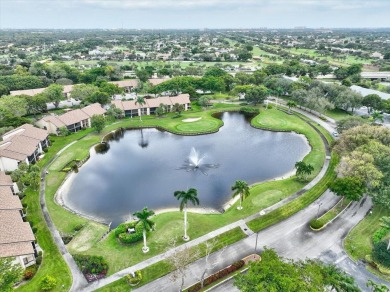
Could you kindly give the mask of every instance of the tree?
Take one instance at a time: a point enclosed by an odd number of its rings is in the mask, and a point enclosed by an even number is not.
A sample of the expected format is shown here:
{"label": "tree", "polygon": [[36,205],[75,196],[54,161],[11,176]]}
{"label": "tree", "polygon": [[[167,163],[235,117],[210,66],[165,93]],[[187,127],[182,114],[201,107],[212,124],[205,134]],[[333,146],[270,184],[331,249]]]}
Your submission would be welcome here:
{"label": "tree", "polygon": [[57,108],[58,108],[60,101],[65,100],[65,97],[63,93],[63,86],[59,84],[52,84],[48,87],[42,92],[45,97],[46,97],[48,101],[53,102],[54,106]]}
{"label": "tree", "polygon": [[378,243],[374,244],[374,246],[372,252],[372,257],[375,262],[380,264],[387,268],[390,268],[390,253],[388,249],[389,245],[384,241],[379,241]]}
{"label": "tree", "polygon": [[291,113],[291,108],[292,108],[296,107],[296,103],[294,101],[290,101],[290,99],[287,103],[287,105],[289,109],[289,113]]}
{"label": "tree", "polygon": [[47,112],[47,100],[45,95],[43,94],[37,94],[31,97],[27,98],[26,99],[26,106],[27,114],[33,114],[34,116],[39,113]]}
{"label": "tree", "polygon": [[0,107],[11,113],[16,116],[21,117],[26,115],[27,113],[27,103],[25,94],[20,96],[3,96],[0,100]]}
{"label": "tree", "polygon": [[370,114],[373,109],[376,110],[380,109],[382,101],[381,97],[379,95],[375,94],[370,94],[366,96],[365,96],[362,101],[362,105],[367,107],[368,109],[368,111]]}
{"label": "tree", "polygon": [[258,86],[253,87],[246,92],[245,99],[249,102],[253,103],[255,105],[259,103],[263,103],[266,98],[268,94],[268,91],[266,87],[262,85]]}
{"label": "tree", "polygon": [[[390,291],[388,287],[386,285],[382,284],[375,283],[374,281],[370,280],[368,280],[368,282],[366,284],[367,287],[372,289],[371,290],[371,291],[376,292],[388,292]],[[390,60],[390,57],[389,58]]]}
{"label": "tree", "polygon": [[198,104],[202,107],[206,107],[210,105],[210,97],[206,96],[202,96],[198,98]]}
{"label": "tree", "polygon": [[177,113],[177,116],[180,116],[182,111],[184,111],[185,108],[183,104],[175,103],[172,107],[172,111]]}
{"label": "tree", "polygon": [[366,183],[368,189],[379,186],[382,178],[383,178],[383,174],[374,164],[374,158],[371,154],[362,152],[357,150],[350,153],[349,155],[342,157],[341,161],[338,167],[337,166],[337,171],[343,176],[355,177]]}
{"label": "tree", "polygon": [[180,211],[183,211],[184,208],[184,234],[183,238],[186,242],[190,239],[188,235],[187,234],[187,206],[188,202],[192,203],[194,205],[199,205],[199,200],[197,196],[197,190],[193,188],[191,188],[187,190],[189,191],[176,191],[175,190],[174,195],[176,199],[180,200]]}
{"label": "tree", "polygon": [[188,265],[198,258],[199,258],[199,250],[197,249],[186,247],[180,249],[176,247],[176,239],[173,239],[169,249],[167,252],[168,256],[167,259],[170,264],[175,270],[170,274],[169,278],[173,283],[180,279],[181,281],[179,291],[183,291],[184,283],[184,279],[187,273]]}
{"label": "tree", "polygon": [[13,291],[13,288],[14,284],[21,280],[23,273],[23,271],[20,265],[13,264],[13,259],[11,258],[0,258],[0,291]]}
{"label": "tree", "polygon": [[146,102],[144,98],[145,97],[139,96],[138,95],[135,102],[136,106],[138,103],[139,107],[139,115],[141,123],[142,121],[142,117],[141,119],[142,113],[142,106],[146,104]]}
{"label": "tree", "polygon": [[366,124],[366,120],[365,120],[359,116],[351,116],[337,121],[337,129],[339,133],[341,133],[349,129]]}
{"label": "tree", "polygon": [[152,216],[156,213],[152,210],[148,210],[147,206],[141,211],[137,211],[132,215],[138,218],[138,223],[137,221],[136,225],[141,224],[143,228],[143,237],[144,245],[142,249],[143,252],[146,253],[150,250],[149,249],[146,244],[146,232],[150,230],[153,230],[155,223],[148,218]]}
{"label": "tree", "polygon": [[335,290],[341,292],[355,292],[360,291],[354,282],[354,279],[338,269],[334,267],[330,268],[318,261],[309,260],[301,261],[286,260],[278,256],[274,250],[266,249],[261,255],[261,260],[251,264],[247,273],[237,275],[234,285],[244,292],[261,291],[287,291],[291,292],[310,291],[331,291]]}
{"label": "tree", "polygon": [[99,91],[99,88],[97,86],[89,84],[77,84],[75,85],[74,85],[70,94],[71,94],[71,97],[77,100],[86,100],[90,98],[95,92]]}
{"label": "tree", "polygon": [[210,256],[213,252],[216,246],[217,246],[217,242],[214,240],[210,240],[205,242],[205,246],[204,255],[205,253],[204,260],[205,262],[203,266],[203,271],[200,280],[201,285],[202,289],[204,287],[204,283],[205,277],[208,271],[209,270],[213,269],[218,265],[222,258],[222,255],[226,248],[226,246],[219,250],[217,257],[213,260]]}
{"label": "tree", "polygon": [[206,71],[204,75],[204,77],[223,77],[229,74],[225,71],[217,67],[209,67]]}
{"label": "tree", "polygon": [[354,177],[344,177],[340,178],[336,178],[332,184],[330,186],[330,190],[339,196],[343,196],[348,199],[355,201],[359,201],[363,195],[364,191],[365,193],[366,188],[364,184],[361,180],[361,179]]}
{"label": "tree", "polygon": [[236,208],[239,210],[242,210],[242,201],[247,197],[250,195],[249,187],[247,183],[247,182],[241,180],[237,180],[233,186],[232,185],[231,190],[234,191],[233,196],[234,197],[236,197],[238,194],[239,196],[240,205]]}
{"label": "tree", "polygon": [[99,134],[102,131],[105,126],[105,117],[102,115],[93,115],[91,118],[91,127],[95,128],[95,129]]}
{"label": "tree", "polygon": [[307,181],[308,176],[311,174],[314,169],[314,168],[312,165],[308,164],[303,161],[298,161],[300,162],[296,162],[295,167],[297,169],[296,172],[298,179],[305,181]]}
{"label": "tree", "polygon": [[40,284],[40,289],[43,291],[49,291],[55,288],[57,284],[57,280],[54,277],[47,275],[45,277],[41,279]]}
{"label": "tree", "polygon": [[93,93],[87,98],[83,101],[86,101],[86,103],[101,103],[99,104],[104,105],[110,102],[110,96],[105,92],[103,92],[99,90]]}
{"label": "tree", "polygon": [[376,124],[377,122],[378,121],[383,123],[384,122],[384,118],[383,114],[382,114],[378,111],[375,110],[372,114],[371,116],[373,124]]}
{"label": "tree", "polygon": [[[388,230],[390,230],[390,216],[384,216],[380,218],[381,224],[381,226],[387,229]],[[390,248],[390,237],[388,242],[387,249],[388,251]]]}
{"label": "tree", "polygon": [[124,117],[124,111],[122,109],[118,108],[113,104],[112,104],[108,110],[107,109],[106,115],[109,119],[114,120],[119,119]]}
{"label": "tree", "polygon": [[136,70],[136,72],[135,72],[137,77],[141,82],[145,82],[150,78],[152,74],[146,70],[144,69],[140,69],[142,70]]}

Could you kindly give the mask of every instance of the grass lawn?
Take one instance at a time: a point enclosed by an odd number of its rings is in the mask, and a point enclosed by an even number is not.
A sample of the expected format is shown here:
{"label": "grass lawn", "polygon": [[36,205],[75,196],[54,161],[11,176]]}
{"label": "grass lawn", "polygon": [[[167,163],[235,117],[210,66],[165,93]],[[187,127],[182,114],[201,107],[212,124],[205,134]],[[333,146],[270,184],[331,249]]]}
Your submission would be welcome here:
{"label": "grass lawn", "polygon": [[390,216],[390,211],[387,210],[378,206],[375,206],[372,211],[372,214],[367,215],[359,224],[355,226],[352,230],[347,236],[344,242],[344,247],[346,251],[351,258],[356,261],[360,259],[365,259],[366,255],[371,255],[372,247],[372,237],[375,232],[380,228],[380,218],[384,216]]}
{"label": "grass lawn", "polygon": [[311,176],[314,177],[320,170],[323,164],[325,156],[325,149],[322,141],[320,137],[316,131],[305,123],[301,119],[294,115],[289,115],[283,112],[276,109],[266,109],[268,110],[263,110],[261,114],[252,119],[252,125],[256,127],[273,130],[294,131],[298,133],[302,134],[306,136],[312,148],[312,150],[303,160],[308,163],[309,162],[315,168]]}
{"label": "grass lawn", "polygon": [[335,109],[337,108],[330,110],[326,110],[324,114],[324,115],[329,117],[337,121],[353,116],[350,113],[340,109]]}
{"label": "grass lawn", "polygon": [[[156,223],[156,231],[149,233],[148,239],[150,251],[147,255],[140,252],[143,243],[139,243],[129,246],[125,246],[118,243],[113,233],[105,239],[98,242],[84,253],[94,255],[98,254],[103,256],[109,261],[110,267],[109,273],[113,273],[126,267],[163,252],[166,248],[170,239],[174,237],[180,238],[183,232],[183,214],[179,212],[170,212],[157,215],[153,219]],[[206,215],[191,213],[188,214],[189,229],[189,235],[193,239],[212,231],[225,225],[246,217],[280,201],[301,189],[306,184],[296,180],[295,178],[290,178],[284,180],[270,181],[254,185],[251,189],[251,195],[243,204],[244,209],[240,211],[233,207],[223,214]],[[258,124],[261,120],[261,125],[267,128],[273,127],[275,129],[291,130],[296,129],[300,132],[307,134],[313,149],[306,159],[314,165],[317,173],[321,167],[324,160],[324,147],[318,134],[302,120],[294,116],[288,115],[280,111],[274,110],[263,111],[257,118]],[[202,112],[192,113],[186,114],[186,118],[192,116],[202,116],[207,123],[202,125],[205,130],[211,127],[209,123],[217,119],[207,117],[211,111],[204,111]],[[67,163],[71,157],[65,152],[69,152],[74,156],[76,151],[71,148],[84,141],[79,141],[63,153],[66,160],[59,159],[54,165],[58,169]],[[58,228],[69,232],[69,225],[74,226],[78,223],[76,219],[70,224],[64,225],[62,221],[58,223]],[[186,123],[179,123],[175,128],[187,132],[191,129],[186,128]],[[162,123],[165,127],[171,126],[172,118]],[[59,215],[56,221],[60,221],[63,217],[62,211],[58,211]],[[152,123],[154,119],[145,119],[143,123]],[[138,119],[131,121],[131,122],[138,125]],[[121,123],[129,123],[127,120]],[[219,125],[213,124],[214,128]],[[164,232],[159,232],[159,230],[164,230]],[[73,240],[77,241],[77,237]]]}
{"label": "grass lawn", "polygon": [[[66,137],[51,137],[53,143],[45,157],[38,163],[45,166],[57,152],[72,141],[79,140],[61,154],[50,167],[46,182],[46,202],[52,219],[61,233],[73,233],[76,226],[80,224],[89,224],[79,232],[69,246],[72,252],[80,252],[91,246],[88,250],[82,252],[88,254],[103,255],[110,263],[109,274],[164,251],[167,245],[167,240],[175,236],[181,236],[183,231],[183,214],[179,212],[162,213],[154,218],[157,224],[157,231],[150,234],[147,240],[151,250],[146,256],[141,251],[141,245],[123,246],[118,243],[111,233],[105,240],[99,241],[103,230],[102,226],[91,224],[85,219],[70,213],[54,202],[53,197],[66,175],[60,171],[64,165],[74,159],[83,159],[88,155],[90,147],[99,142],[103,134],[107,133],[120,127],[130,128],[159,126],[175,133],[193,134],[197,132],[210,132],[215,131],[224,124],[218,119],[213,118],[211,114],[215,112],[239,109],[234,105],[215,104],[212,109],[203,111],[195,109],[184,113],[178,118],[173,118],[174,113],[162,118],[150,116],[144,116],[141,123],[138,118],[130,119],[125,119],[106,126],[101,135],[94,134],[92,129],[84,130]],[[256,185],[251,188],[251,196],[243,202],[244,210],[238,211],[234,206],[222,215],[213,215],[189,214],[189,235],[193,239],[225,225],[250,215],[289,196],[299,190],[304,185],[291,178],[283,181],[272,181]],[[275,110],[263,110],[259,116],[252,121],[260,127],[285,130],[295,130],[306,135],[313,149],[305,159],[315,166],[317,173],[324,160],[324,147],[319,136],[304,122],[298,118]],[[61,281],[65,284],[65,288],[69,288],[71,282],[69,272],[63,261],[48,253],[41,267],[45,267],[46,262],[58,263],[49,269],[56,275],[62,273]],[[47,240],[51,240],[50,247],[59,254],[52,241],[50,233],[46,231],[43,235]],[[199,118],[203,118],[196,123],[185,123],[181,121],[186,118]],[[86,237],[90,237],[90,242],[83,247]],[[40,212],[38,199],[36,199],[38,212]],[[45,275],[39,271],[36,276]],[[35,287],[28,284],[26,288]],[[38,220],[43,224],[43,218]],[[164,233],[158,231],[164,228]],[[25,291],[34,291],[34,289]]]}
{"label": "grass lawn", "polygon": [[[172,265],[166,260],[164,260],[149,266],[141,271],[143,276],[141,283],[134,288],[140,287],[165,275],[173,271],[174,269]],[[214,240],[218,243],[213,247],[213,252],[218,250],[225,246],[232,244],[246,237],[246,236],[239,227],[238,227],[222,234],[210,240]],[[127,283],[125,278],[120,278],[122,279],[116,281],[95,291],[105,292],[114,291],[124,291],[130,289]],[[199,256],[197,259],[205,256],[205,243],[193,248],[199,250]]]}

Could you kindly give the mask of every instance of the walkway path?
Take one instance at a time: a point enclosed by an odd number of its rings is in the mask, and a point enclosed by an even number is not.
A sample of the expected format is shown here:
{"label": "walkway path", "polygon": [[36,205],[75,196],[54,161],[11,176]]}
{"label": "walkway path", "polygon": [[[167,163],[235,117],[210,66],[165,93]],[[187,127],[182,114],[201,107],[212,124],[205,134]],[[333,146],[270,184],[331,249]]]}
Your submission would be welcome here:
{"label": "walkway path", "polygon": [[[354,203],[336,220],[332,223],[324,230],[320,232],[315,232],[310,230],[307,223],[317,214],[319,203],[324,210],[330,208],[340,199],[327,190],[324,195],[312,204],[289,218],[258,233],[248,237],[226,248],[222,258],[213,270],[207,274],[213,273],[237,260],[249,255],[265,246],[275,249],[281,256],[294,259],[304,259],[308,258],[319,259],[330,264],[335,264],[354,277],[362,290],[366,291],[365,283],[370,279],[379,283],[390,284],[381,280],[367,271],[364,266],[357,264],[350,260],[343,250],[342,243],[343,239],[350,229],[358,223],[366,214],[372,205],[370,198],[360,203]],[[177,291],[179,283],[172,283],[169,278],[169,274],[136,290],[140,292]],[[200,259],[189,266],[185,281],[185,286],[190,286],[199,280],[205,266],[204,259]],[[232,282],[224,284],[224,291],[236,291],[232,287]],[[218,257],[218,253],[214,253],[209,258],[210,262],[217,261]],[[257,235],[258,239],[257,248],[255,245]]]}
{"label": "walkway path", "polygon": [[[125,276],[131,272],[142,269],[169,257],[174,251],[181,250],[188,247],[194,247],[208,240],[237,227],[239,227],[248,235],[252,235],[254,232],[247,227],[246,223],[276,209],[286,204],[312,188],[323,178],[329,166],[329,161],[327,158],[321,170],[317,176],[301,190],[289,197],[267,208],[244,219],[235,222],[213,231],[207,234],[175,248],[165,254],[161,254],[139,263],[135,265],[122,270],[106,278],[94,282],[90,284],[82,291],[92,291],[109,284]],[[321,133],[319,133],[323,139],[327,153],[329,153],[329,146],[326,140]]]}
{"label": "walkway path", "polygon": [[[84,287],[88,284],[84,276],[80,271],[72,256],[68,252],[63,242],[60,234],[56,228],[50,216],[46,205],[45,194],[46,184],[41,182],[40,193],[40,203],[43,215],[47,225],[60,252],[67,264],[71,272],[73,281],[70,291],[80,291],[78,287]],[[41,175],[41,181],[45,183],[46,172],[49,166],[57,159],[60,154],[75,143],[78,141],[74,141],[63,148],[56,154],[42,170]]]}
{"label": "walkway path", "polygon": [[[84,277],[78,268],[74,260],[67,250],[58,231],[55,227],[51,219],[46,206],[45,197],[45,184],[42,184],[40,192],[40,201],[45,220],[55,241],[55,242],[68,265],[71,271],[73,279],[72,287],[70,291],[92,291],[115,281],[136,270],[142,269],[166,258],[170,256],[174,251],[174,249],[164,254],[158,255],[131,267],[125,269],[114,274],[107,278],[88,284]],[[240,248],[235,253],[234,249],[229,252],[230,256],[225,260],[230,260],[233,254],[242,257],[243,251],[249,251],[245,248],[247,240],[252,240],[254,235],[252,231],[246,226],[246,223],[262,215],[258,213],[243,220],[238,221],[223,227],[191,241],[176,248],[178,250],[185,249],[183,248],[196,246],[216,236],[233,229],[239,227],[243,229],[247,229],[246,232],[250,237],[231,246],[233,247],[239,244]],[[303,189],[292,196],[262,211],[264,212],[269,212],[285,204],[313,187],[324,175],[329,165],[329,161],[327,160],[316,178]],[[78,141],[75,141],[64,148],[53,157],[48,164],[42,171],[41,178],[45,180],[46,171],[53,161],[67,148]],[[157,290],[142,290],[145,291],[160,291],[165,290],[158,286]],[[321,120],[310,117],[320,124],[324,121]],[[150,284],[152,284],[159,281],[156,281]],[[307,115],[304,111],[303,114]]]}

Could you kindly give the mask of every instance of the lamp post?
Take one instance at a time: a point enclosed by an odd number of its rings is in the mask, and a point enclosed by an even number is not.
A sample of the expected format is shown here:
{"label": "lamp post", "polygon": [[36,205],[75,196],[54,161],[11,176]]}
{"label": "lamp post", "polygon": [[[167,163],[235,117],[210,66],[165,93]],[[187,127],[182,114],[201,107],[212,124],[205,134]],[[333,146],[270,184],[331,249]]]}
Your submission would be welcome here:
{"label": "lamp post", "polygon": [[254,252],[256,254],[257,247],[258,239],[259,232],[256,233],[256,238]]}
{"label": "lamp post", "polygon": [[316,214],[316,219],[318,219],[320,208],[322,204],[322,203],[321,201],[318,205],[317,216]]}

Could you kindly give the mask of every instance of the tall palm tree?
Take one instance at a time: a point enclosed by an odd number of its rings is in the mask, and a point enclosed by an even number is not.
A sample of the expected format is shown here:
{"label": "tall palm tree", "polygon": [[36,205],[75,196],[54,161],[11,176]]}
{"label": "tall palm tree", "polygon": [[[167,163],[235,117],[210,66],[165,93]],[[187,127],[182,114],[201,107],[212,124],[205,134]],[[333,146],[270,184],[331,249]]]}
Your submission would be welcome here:
{"label": "tall palm tree", "polygon": [[296,103],[293,101],[289,100],[287,103],[287,105],[289,109],[289,113],[291,113],[291,108],[292,108],[296,107]]}
{"label": "tall palm tree", "polygon": [[[390,229],[390,216],[385,216],[381,217],[380,222],[381,220],[381,226],[385,228]],[[390,248],[390,240],[389,238],[388,247],[387,245],[387,250],[389,250]]]}
{"label": "tall palm tree", "polygon": [[143,228],[143,235],[144,245],[142,249],[144,253],[146,253],[150,250],[149,249],[146,244],[146,231],[147,231],[154,228],[155,223],[148,218],[155,214],[156,213],[152,210],[148,210],[148,209],[146,206],[142,211],[138,211],[133,214],[133,216],[137,217],[139,219],[136,225],[141,224],[142,224]]}
{"label": "tall palm tree", "polygon": [[189,191],[176,191],[175,190],[174,195],[178,200],[182,200],[180,202],[180,211],[183,211],[184,208],[184,234],[183,238],[186,242],[187,241],[191,238],[187,235],[187,203],[189,202],[193,204],[194,205],[199,205],[199,200],[197,196],[197,190],[193,188],[191,188],[187,190]]}
{"label": "tall palm tree", "polygon": [[141,107],[146,104],[146,102],[144,98],[145,97],[139,96],[138,95],[135,102],[136,106],[138,103],[139,107],[139,110],[140,108],[139,113],[140,120],[142,123],[142,117],[141,119],[142,111]]}
{"label": "tall palm tree", "polygon": [[239,207],[236,208],[239,210],[240,210],[244,207],[242,207],[242,202],[246,197],[250,195],[249,188],[247,182],[239,180],[238,179],[232,187],[231,188],[233,192],[234,190],[233,197],[236,197],[238,194],[240,197],[240,203]]}

